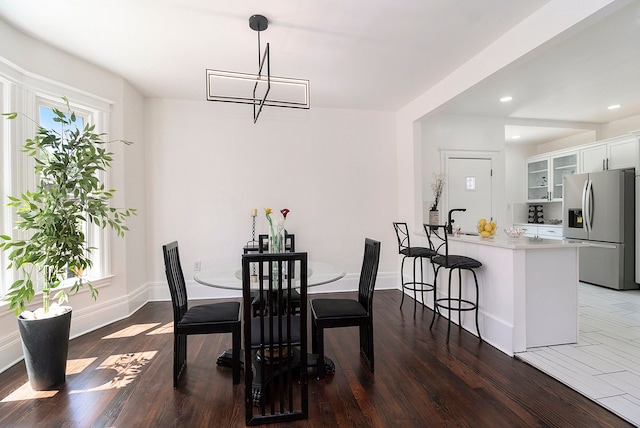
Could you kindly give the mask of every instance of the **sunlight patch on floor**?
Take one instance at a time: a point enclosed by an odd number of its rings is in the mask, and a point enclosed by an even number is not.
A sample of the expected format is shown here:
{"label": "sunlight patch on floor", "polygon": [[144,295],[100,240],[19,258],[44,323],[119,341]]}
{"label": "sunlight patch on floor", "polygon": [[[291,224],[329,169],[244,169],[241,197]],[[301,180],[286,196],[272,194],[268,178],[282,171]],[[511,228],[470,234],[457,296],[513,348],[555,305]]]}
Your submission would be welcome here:
{"label": "sunlight patch on floor", "polygon": [[[72,389],[73,385],[73,379],[67,379],[66,387],[70,388],[68,394],[75,394],[123,388],[132,383],[141,372],[143,368],[155,357],[158,351],[147,351],[133,353],[109,355],[94,371],[112,371],[114,374],[101,384],[90,388],[82,389]],[[31,387],[30,383],[26,382],[16,390],[0,401],[1,402],[9,402],[50,398],[56,395],[60,390],[40,391],[34,391]],[[77,375],[86,370],[88,366],[94,362],[97,358],[69,359],[67,363],[66,375]],[[65,387],[63,384],[60,389]],[[99,378],[98,374],[95,378]]]}
{"label": "sunlight patch on floor", "polygon": [[93,357],[92,358],[74,359],[68,360],[66,368],[66,375],[72,375],[80,373],[84,370],[98,358]]}
{"label": "sunlight patch on floor", "polygon": [[147,335],[166,334],[173,334],[173,322],[169,322],[163,326],[151,331],[147,333]]}
{"label": "sunlight patch on floor", "polygon": [[30,383],[28,382],[20,387],[9,395],[0,401],[1,403],[9,402],[38,399],[49,398],[55,396],[59,392],[58,390],[42,391],[34,391],[31,387]]}
{"label": "sunlight patch on floor", "polygon": [[136,324],[132,325],[112,334],[106,336],[101,339],[111,339],[129,337],[133,337],[161,324],[159,323],[150,323],[146,324]]}
{"label": "sunlight patch on floor", "polygon": [[91,388],[80,390],[72,390],[68,392],[71,394],[99,391],[115,388],[122,388],[133,382],[144,366],[148,364],[156,355],[157,351],[142,352],[114,355],[109,356],[96,370],[111,370],[115,371],[114,377],[102,384]]}
{"label": "sunlight patch on floor", "polygon": [[[40,391],[34,391],[31,387],[30,383],[26,382],[22,386],[0,401],[1,402],[7,402],[38,399],[54,397],[59,392],[58,390]],[[94,358],[72,359],[67,361],[66,372],[66,376],[80,373],[96,360],[95,356]]]}

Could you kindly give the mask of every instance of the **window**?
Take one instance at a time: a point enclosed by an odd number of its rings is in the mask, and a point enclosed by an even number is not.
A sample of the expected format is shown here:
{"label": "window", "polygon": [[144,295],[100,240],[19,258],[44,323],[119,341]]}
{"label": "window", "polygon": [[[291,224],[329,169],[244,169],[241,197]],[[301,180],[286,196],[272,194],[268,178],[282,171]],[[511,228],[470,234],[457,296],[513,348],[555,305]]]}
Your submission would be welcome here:
{"label": "window", "polygon": [[[62,124],[53,120],[56,116],[53,110],[54,107],[64,112],[65,106],[61,105],[51,106],[40,104],[38,110],[38,123],[40,127],[51,130],[59,134],[63,134],[64,130]],[[92,228],[87,227],[87,223],[83,221],[83,232],[86,239],[87,247],[91,241],[90,230]],[[83,129],[86,119],[83,115],[76,115],[76,129]],[[74,273],[70,270],[68,270],[67,278],[74,278]],[[92,271],[88,271],[84,274],[91,275]],[[67,118],[71,115],[66,114]]]}
{"label": "window", "polygon": [[[39,125],[44,128],[54,130],[62,134],[62,128],[61,124],[54,121],[55,114],[53,112],[53,108],[42,105],[39,108]],[[81,116],[77,118],[78,129],[84,127],[85,117]],[[64,106],[57,106],[55,107],[63,111]],[[70,115],[66,115],[67,117]]]}
{"label": "window", "polygon": [[[8,150],[6,142],[5,122],[0,115],[0,232],[6,234],[10,227],[8,219],[8,215],[9,211],[6,205],[8,191],[11,183],[9,171],[11,171],[7,156]],[[5,284],[9,284],[10,275],[7,269],[7,260],[5,254],[0,254],[0,296],[5,295]],[[7,82],[0,78],[0,103],[3,107],[7,105],[6,86]]]}
{"label": "window", "polygon": [[[48,129],[61,130],[61,124],[52,120],[54,107],[64,112],[67,108],[62,99],[63,94],[69,99],[72,110],[77,114],[77,126],[83,126],[88,123],[95,124],[97,133],[107,133],[107,129],[109,104],[82,93],[77,92],[67,87],[57,87],[49,81],[35,82],[30,77],[28,89],[21,78],[16,78],[17,71],[0,62],[0,99],[2,103],[1,112],[18,111],[25,117],[9,122],[4,117],[0,117],[0,190],[0,234],[15,236],[13,211],[6,206],[8,195],[18,196],[28,189],[32,189],[39,178],[34,175],[32,162],[20,151],[26,139],[35,136],[36,124]],[[84,273],[96,285],[96,280],[109,275],[108,244],[107,236],[102,228],[90,224],[85,226],[85,235],[89,247],[93,248],[90,256],[93,263],[92,268]],[[0,253],[0,300],[7,292],[9,287],[18,277],[18,272],[14,270],[7,270],[8,262],[6,253]],[[108,186],[108,177],[102,174],[99,178]],[[33,122],[25,119],[32,118]]]}

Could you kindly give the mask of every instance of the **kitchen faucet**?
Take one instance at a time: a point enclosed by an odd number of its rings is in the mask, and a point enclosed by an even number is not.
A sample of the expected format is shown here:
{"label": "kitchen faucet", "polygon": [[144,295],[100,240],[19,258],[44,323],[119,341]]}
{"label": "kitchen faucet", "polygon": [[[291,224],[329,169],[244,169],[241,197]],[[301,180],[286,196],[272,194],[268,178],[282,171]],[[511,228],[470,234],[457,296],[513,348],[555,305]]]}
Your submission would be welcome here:
{"label": "kitchen faucet", "polygon": [[464,208],[455,208],[457,209],[453,209],[449,210],[448,214],[447,231],[448,234],[453,234],[453,228],[452,224],[456,221],[452,219],[452,214],[453,212],[458,211],[464,212],[467,210]]}

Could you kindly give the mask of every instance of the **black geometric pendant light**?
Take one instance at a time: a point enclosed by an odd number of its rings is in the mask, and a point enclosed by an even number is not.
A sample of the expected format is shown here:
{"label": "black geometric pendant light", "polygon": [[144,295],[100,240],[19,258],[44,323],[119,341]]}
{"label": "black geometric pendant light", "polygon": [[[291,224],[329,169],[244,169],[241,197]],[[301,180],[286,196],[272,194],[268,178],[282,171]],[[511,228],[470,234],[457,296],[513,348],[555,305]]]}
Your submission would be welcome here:
{"label": "black geometric pendant light", "polygon": [[264,106],[304,109],[310,109],[309,96],[309,80],[271,76],[270,68],[269,42],[261,56],[260,33],[268,28],[268,19],[261,15],[254,15],[249,18],[249,27],[258,33],[258,72],[255,74],[206,69],[206,88],[208,101],[236,103],[253,105],[254,117],[255,124]]}

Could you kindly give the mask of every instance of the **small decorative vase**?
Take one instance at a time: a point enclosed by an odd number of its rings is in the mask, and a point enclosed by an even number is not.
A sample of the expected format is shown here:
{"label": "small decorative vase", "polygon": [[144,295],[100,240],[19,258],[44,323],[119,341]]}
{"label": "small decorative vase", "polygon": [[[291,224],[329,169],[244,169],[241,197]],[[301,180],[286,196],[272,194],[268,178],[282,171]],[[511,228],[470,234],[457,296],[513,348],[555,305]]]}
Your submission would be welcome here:
{"label": "small decorative vase", "polygon": [[437,210],[430,210],[429,213],[429,224],[434,225],[438,225],[439,223],[439,211]]}
{"label": "small decorative vase", "polygon": [[[284,235],[284,230],[277,230],[269,236],[269,253],[283,253],[285,250],[284,246],[285,242]],[[273,262],[271,267],[272,271],[273,289],[280,289],[280,278],[282,277],[281,273],[278,268],[278,262]]]}
{"label": "small decorative vase", "polygon": [[284,231],[277,231],[269,236],[269,253],[280,253],[284,252]]}

